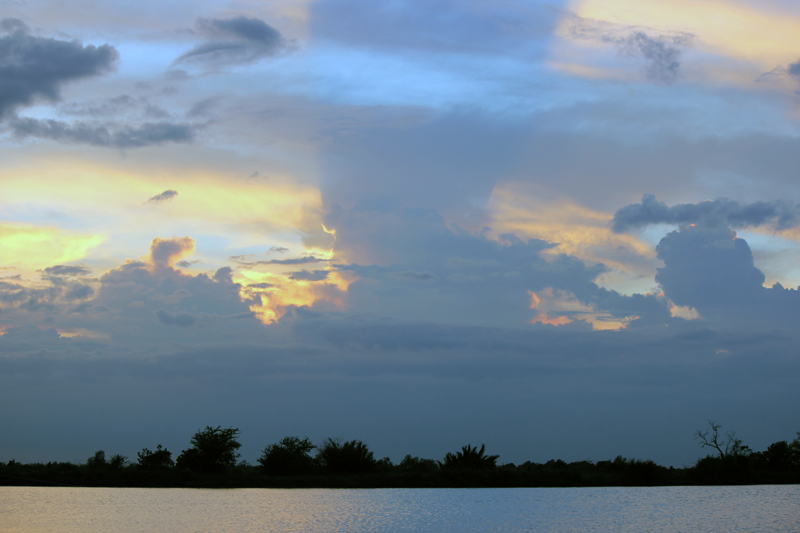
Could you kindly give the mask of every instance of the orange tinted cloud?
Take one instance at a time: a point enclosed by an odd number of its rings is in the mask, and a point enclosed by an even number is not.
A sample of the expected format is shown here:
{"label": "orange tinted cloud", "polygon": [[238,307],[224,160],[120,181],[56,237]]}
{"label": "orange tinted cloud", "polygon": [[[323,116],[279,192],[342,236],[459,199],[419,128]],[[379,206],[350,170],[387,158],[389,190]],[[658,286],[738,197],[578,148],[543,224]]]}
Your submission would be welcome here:
{"label": "orange tinted cloud", "polygon": [[173,266],[180,259],[193,253],[195,249],[195,240],[187,236],[182,238],[173,238],[165,239],[157,237],[152,240],[150,249],[151,261],[156,268],[164,268]]}
{"label": "orange tinted cloud", "polygon": [[541,239],[558,245],[544,252],[551,255],[567,254],[592,263],[601,262],[609,266],[626,272],[649,273],[651,269],[650,263],[655,257],[655,251],[647,244],[632,235],[614,233],[611,229],[612,214],[589,209],[569,201],[554,202],[546,201],[529,194],[512,185],[495,187],[488,204],[492,227],[495,234],[513,233],[520,237]]}
{"label": "orange tinted cloud", "polygon": [[530,322],[534,324],[539,323],[548,325],[559,326],[569,324],[574,321],[568,317],[564,316],[551,316],[548,314],[539,314]]}
{"label": "orange tinted cloud", "polygon": [[538,311],[531,321],[533,325],[539,323],[548,325],[559,326],[571,323],[575,320],[582,320],[590,324],[594,330],[615,330],[624,329],[630,321],[639,317],[618,318],[596,311],[593,307],[583,304],[568,292],[548,288],[538,292],[528,291],[531,297],[531,308]]}
{"label": "orange tinted cloud", "polygon": [[355,280],[346,273],[331,271],[324,280],[291,279],[291,273],[263,272],[245,270],[234,275],[234,281],[242,285],[240,292],[243,301],[256,300],[250,308],[265,325],[273,323],[281,318],[291,306],[302,306],[313,307],[318,306],[344,308],[348,286]]}

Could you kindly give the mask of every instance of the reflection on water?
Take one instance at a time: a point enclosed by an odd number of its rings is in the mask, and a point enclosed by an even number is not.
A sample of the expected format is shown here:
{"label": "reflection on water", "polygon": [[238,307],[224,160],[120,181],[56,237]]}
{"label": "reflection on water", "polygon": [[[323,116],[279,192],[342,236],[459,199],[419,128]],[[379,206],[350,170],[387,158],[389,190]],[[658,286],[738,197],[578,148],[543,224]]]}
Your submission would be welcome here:
{"label": "reflection on water", "polygon": [[5,533],[184,532],[200,533],[255,532],[505,532],[529,531],[542,532],[784,532],[797,531],[800,520],[800,485],[784,486],[617,488],[427,489],[319,490],[252,489],[230,490],[0,487],[0,531]]}

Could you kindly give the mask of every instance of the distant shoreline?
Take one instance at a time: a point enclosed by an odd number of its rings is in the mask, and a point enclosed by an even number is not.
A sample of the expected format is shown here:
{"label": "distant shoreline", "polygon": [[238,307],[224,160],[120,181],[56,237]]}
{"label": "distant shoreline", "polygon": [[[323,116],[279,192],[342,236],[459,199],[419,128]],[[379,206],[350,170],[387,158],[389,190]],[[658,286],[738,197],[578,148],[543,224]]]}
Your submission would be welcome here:
{"label": "distant shoreline", "polygon": [[268,476],[257,466],[239,465],[227,472],[213,475],[173,467],[162,471],[149,471],[136,465],[130,465],[114,470],[100,470],[70,463],[26,464],[0,462],[0,486],[36,486],[158,488],[440,488],[505,488],[631,487],[733,485],[800,484],[800,471],[796,468],[785,469],[753,468],[710,468],[701,464],[684,468],[664,467],[648,461],[618,460],[612,461],[564,463],[558,460],[542,464],[501,465],[489,470],[465,470],[454,472],[406,473],[388,471],[349,475]]}

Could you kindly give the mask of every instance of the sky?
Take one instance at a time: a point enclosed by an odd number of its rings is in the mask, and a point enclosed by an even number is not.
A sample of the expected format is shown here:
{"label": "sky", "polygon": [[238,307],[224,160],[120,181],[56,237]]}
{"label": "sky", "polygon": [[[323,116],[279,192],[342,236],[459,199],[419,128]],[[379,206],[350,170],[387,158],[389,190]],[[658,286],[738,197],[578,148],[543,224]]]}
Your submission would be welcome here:
{"label": "sky", "polygon": [[364,441],[377,456],[399,461],[406,455],[437,459],[468,444],[482,445],[502,463],[614,459],[618,455],[686,467],[707,454],[692,437],[712,419],[757,451],[800,431],[800,179],[800,4],[787,0],[502,0],[242,0],[94,1],[0,0],[0,423],[0,460],[82,462],[99,449],[136,459],[136,451],[162,444],[177,456],[198,428],[221,426],[241,429],[242,458],[254,464],[264,447],[289,435]]}

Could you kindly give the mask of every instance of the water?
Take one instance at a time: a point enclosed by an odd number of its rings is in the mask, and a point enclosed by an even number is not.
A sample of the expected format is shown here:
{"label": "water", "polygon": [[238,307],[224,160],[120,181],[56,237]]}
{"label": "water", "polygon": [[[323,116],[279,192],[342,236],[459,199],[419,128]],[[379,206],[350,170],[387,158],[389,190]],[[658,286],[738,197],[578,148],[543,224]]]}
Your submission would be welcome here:
{"label": "water", "polygon": [[118,532],[157,533],[342,532],[642,532],[800,532],[800,485],[787,486],[614,488],[428,489],[318,490],[247,489],[235,490],[0,487],[0,533],[113,533]]}

